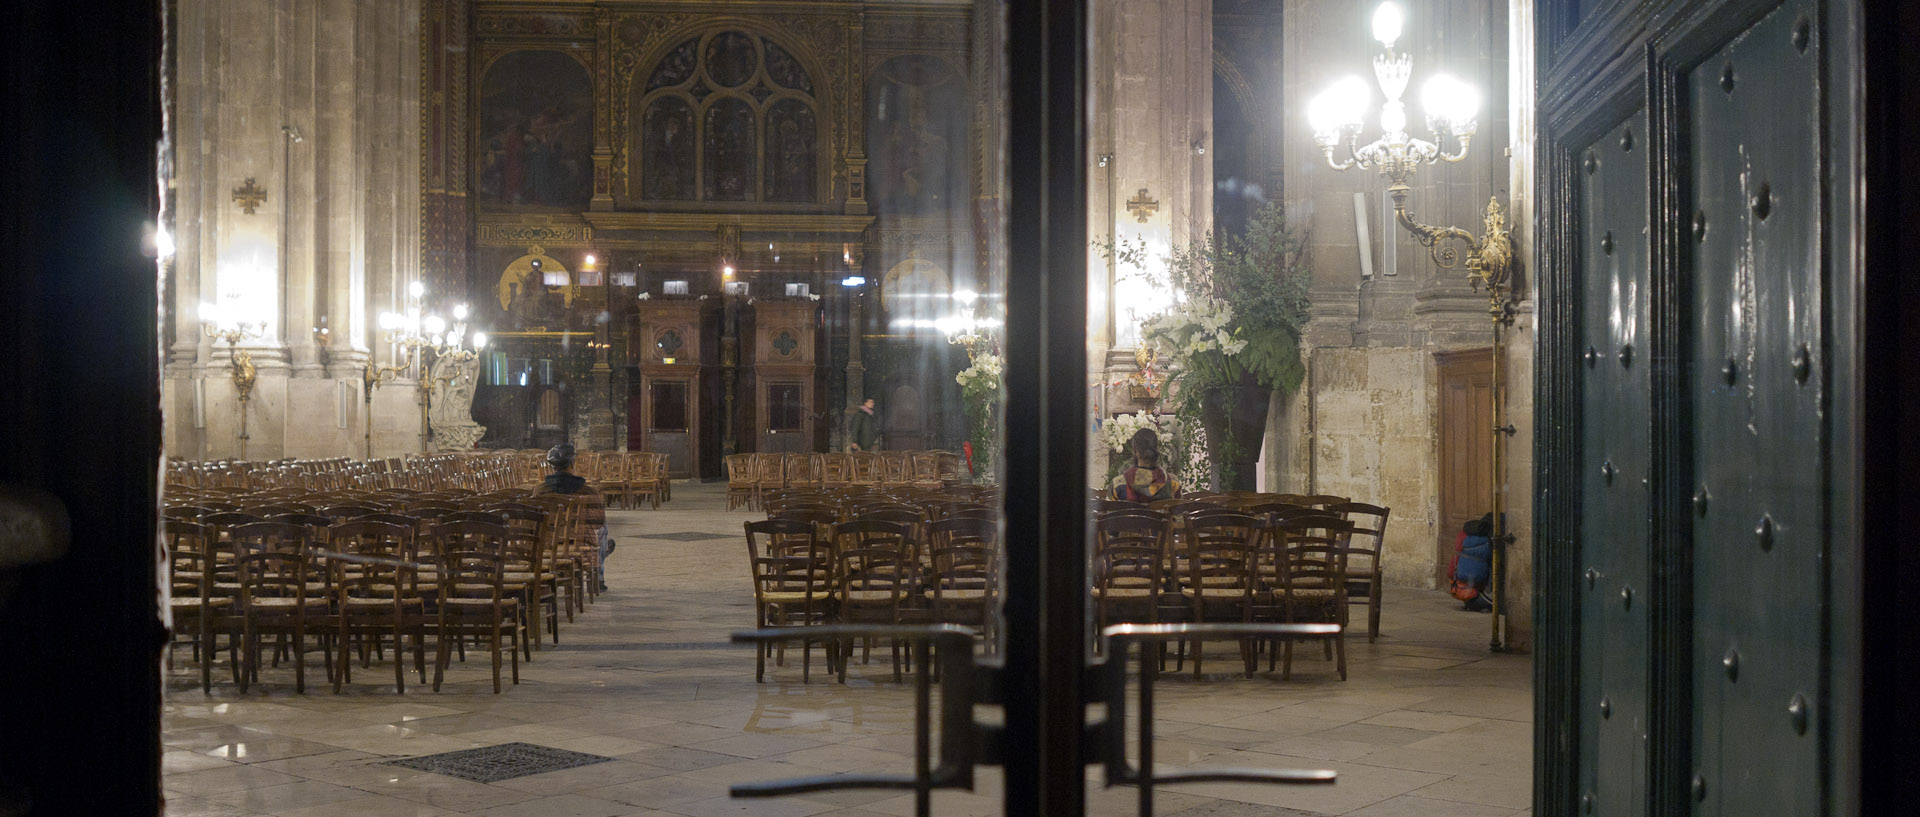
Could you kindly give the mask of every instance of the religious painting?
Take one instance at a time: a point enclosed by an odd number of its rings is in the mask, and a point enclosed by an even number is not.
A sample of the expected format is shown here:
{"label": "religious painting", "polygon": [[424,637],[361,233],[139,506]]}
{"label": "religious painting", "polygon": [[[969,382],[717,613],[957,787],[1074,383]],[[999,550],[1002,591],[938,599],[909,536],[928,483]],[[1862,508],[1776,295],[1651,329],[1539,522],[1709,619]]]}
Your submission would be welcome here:
{"label": "religious painting", "polygon": [[967,110],[964,79],[951,66],[933,56],[901,56],[883,63],[869,79],[868,112],[869,167],[868,176],[869,198],[882,213],[927,214],[965,205],[970,198],[967,170]]}
{"label": "religious painting", "polygon": [[748,103],[735,97],[716,100],[707,110],[703,130],[705,138],[704,198],[708,200],[743,201],[751,199],[757,181],[755,119],[754,111]]}
{"label": "religious painting", "polygon": [[521,50],[501,56],[487,70],[481,82],[475,188],[483,205],[520,208],[582,209],[586,206],[592,194],[592,83],[586,68],[567,53],[547,50]]}
{"label": "religious painting", "polygon": [[570,285],[549,286],[545,279],[547,275],[557,272],[564,277],[568,271],[558,260],[546,255],[543,251],[530,253],[513,260],[502,272],[495,286],[495,295],[506,316],[506,324],[517,330],[564,328],[569,320],[569,308],[574,292]]}
{"label": "religious painting", "polygon": [[767,111],[766,159],[768,176],[766,200],[783,202],[808,202],[816,199],[816,169],[815,160],[817,131],[813,109],[804,102],[796,99],[786,99],[774,103]]}
{"label": "religious painting", "polygon": [[655,200],[690,200],[694,198],[695,146],[693,109],[682,98],[668,96],[658,98],[647,107],[642,128],[643,150],[642,165],[643,197]]}

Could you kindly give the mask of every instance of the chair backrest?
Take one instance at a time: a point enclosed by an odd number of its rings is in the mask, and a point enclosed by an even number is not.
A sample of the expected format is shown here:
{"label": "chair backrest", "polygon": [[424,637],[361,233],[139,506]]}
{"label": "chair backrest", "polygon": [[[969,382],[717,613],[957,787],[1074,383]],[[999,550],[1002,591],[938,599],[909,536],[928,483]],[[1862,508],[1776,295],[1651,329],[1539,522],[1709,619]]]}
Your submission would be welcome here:
{"label": "chair backrest", "polygon": [[911,477],[910,461],[908,453],[903,451],[884,451],[878,453],[879,465],[880,470],[879,481],[884,484],[897,485],[909,482]]}
{"label": "chair backrest", "polygon": [[1093,579],[1096,588],[1111,589],[1122,586],[1147,589],[1156,593],[1163,583],[1165,560],[1170,542],[1169,521],[1166,516],[1148,511],[1127,510],[1102,515],[1095,524]]}
{"label": "chair backrest", "polygon": [[434,525],[425,539],[429,552],[442,556],[455,553],[475,551],[495,554],[505,557],[510,530],[498,522],[476,521],[451,521]]}
{"label": "chair backrest", "polygon": [[1352,523],[1330,516],[1316,516],[1280,520],[1275,523],[1270,540],[1275,563],[1280,566],[1280,590],[1290,595],[1306,590],[1321,591],[1345,591],[1348,547],[1346,543],[1352,531]]}
{"label": "chair backrest", "polygon": [[754,481],[754,473],[753,468],[754,462],[752,454],[733,454],[725,456],[723,460],[727,474],[727,480],[730,487],[750,486]]}
{"label": "chair backrest", "polygon": [[986,590],[990,597],[998,587],[1000,529],[995,521],[962,518],[937,521],[927,527],[927,536],[931,563],[933,568],[932,582],[937,596],[945,589],[961,588]]}
{"label": "chair backrest", "polygon": [[783,464],[785,475],[785,484],[792,486],[810,486],[818,483],[818,477],[814,470],[814,460],[813,455],[805,453],[788,453],[783,456]]}
{"label": "chair backrest", "polygon": [[1338,515],[1352,524],[1348,541],[1350,552],[1349,557],[1358,556],[1372,559],[1375,572],[1379,571],[1378,560],[1383,551],[1385,530],[1390,512],[1389,508],[1365,503],[1347,502],[1327,506],[1326,512]]}
{"label": "chair backrest", "polygon": [[911,549],[913,532],[910,525],[886,521],[861,519],[836,525],[834,529],[835,577],[843,605],[852,598],[851,593],[888,592],[890,602],[896,604],[905,599],[916,578],[918,565]]}
{"label": "chair backrest", "polygon": [[303,558],[316,538],[314,529],[306,525],[287,522],[262,521],[237,526],[229,530],[231,552],[239,556],[256,552],[294,554]]}
{"label": "chair backrest", "polygon": [[776,453],[756,453],[751,455],[754,481],[761,490],[782,488],[785,484],[784,455]]}
{"label": "chair backrest", "polygon": [[818,536],[815,526],[801,521],[775,519],[743,523],[756,602],[762,604],[768,603],[773,593],[803,593],[801,610],[786,609],[788,620],[813,621],[818,619],[833,591],[833,560],[830,546]]}
{"label": "chair backrest", "polygon": [[215,531],[210,527],[189,521],[169,518],[165,520],[162,533],[169,556],[170,583],[175,597],[196,596],[204,599],[208,596],[217,564]]}
{"label": "chair backrest", "polygon": [[833,452],[819,454],[819,481],[823,487],[845,486],[850,484],[852,480],[850,455],[844,453]]}
{"label": "chair backrest", "polygon": [[943,480],[940,465],[940,452],[934,451],[920,451],[911,453],[910,460],[910,479],[916,483],[937,484]]}
{"label": "chair backrest", "polygon": [[1333,495],[1306,495],[1299,498],[1296,504],[1323,507],[1350,502],[1348,497]]}
{"label": "chair backrest", "polygon": [[334,589],[340,598],[407,598],[417,596],[416,541],[414,528],[408,525],[366,520],[350,520],[333,526],[328,551],[348,558],[332,558],[328,560]]}
{"label": "chair backrest", "polygon": [[337,522],[348,521],[357,518],[383,512],[382,509],[363,504],[339,504],[323,507],[316,512],[327,517]]}
{"label": "chair backrest", "polygon": [[877,456],[871,452],[862,451],[849,454],[851,464],[850,477],[852,484],[859,485],[874,485],[879,481],[880,473],[880,468]]}
{"label": "chair backrest", "polygon": [[1178,555],[1184,566],[1181,578],[1197,595],[1251,595],[1255,588],[1255,561],[1262,538],[1262,519],[1248,515],[1227,511],[1185,517],[1181,522],[1184,531]]}

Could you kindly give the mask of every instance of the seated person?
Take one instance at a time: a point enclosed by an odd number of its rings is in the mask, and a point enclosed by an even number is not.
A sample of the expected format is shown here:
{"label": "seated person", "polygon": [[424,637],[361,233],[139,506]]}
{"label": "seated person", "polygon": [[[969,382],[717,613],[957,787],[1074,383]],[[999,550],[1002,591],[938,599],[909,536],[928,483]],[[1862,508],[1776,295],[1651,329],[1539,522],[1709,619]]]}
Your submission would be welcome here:
{"label": "seated person", "polygon": [[1136,462],[1124,470],[1112,482],[1111,493],[1112,499],[1142,503],[1179,497],[1180,486],[1176,479],[1160,467],[1159,441],[1156,432],[1151,429],[1143,428],[1134,434],[1129,443]]}
{"label": "seated person", "polygon": [[604,568],[607,557],[615,550],[616,543],[607,536],[604,501],[585,479],[570,472],[576,457],[576,449],[572,444],[563,442],[549,450],[546,461],[554,470],[535,491],[535,495],[587,495],[594,498],[587,502],[587,524],[591,526],[598,540],[602,579],[599,589],[604,593],[608,588],[604,581]]}

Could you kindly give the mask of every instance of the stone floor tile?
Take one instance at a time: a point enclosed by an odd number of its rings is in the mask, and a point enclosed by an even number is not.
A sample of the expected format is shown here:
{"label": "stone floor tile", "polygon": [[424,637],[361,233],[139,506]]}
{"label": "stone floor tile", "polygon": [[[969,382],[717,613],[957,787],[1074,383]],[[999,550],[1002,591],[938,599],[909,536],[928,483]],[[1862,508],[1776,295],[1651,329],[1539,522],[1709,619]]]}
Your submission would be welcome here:
{"label": "stone floor tile", "polygon": [[283,773],[234,764],[222,768],[210,769],[167,775],[164,779],[164,786],[170,790],[201,798],[216,794],[299,782],[301,778]]}
{"label": "stone floor tile", "polygon": [[1532,800],[1532,781],[1530,773],[1517,776],[1479,778],[1458,776],[1441,781],[1415,791],[1412,795],[1424,798],[1481,804],[1512,809],[1530,807]]}
{"label": "stone floor tile", "polygon": [[256,817],[261,813],[186,795],[168,795],[162,813],[162,817]]}
{"label": "stone floor tile", "polygon": [[322,805],[279,812],[276,817],[448,817],[461,813],[426,804],[395,797],[377,796],[364,796],[355,799]]}
{"label": "stone floor tile", "polygon": [[327,804],[364,797],[366,793],[352,789],[312,780],[302,780],[277,786],[260,787],[209,795],[205,799],[249,810],[275,814],[292,809]]}
{"label": "stone floor tile", "polygon": [[739,799],[727,797],[721,797],[674,805],[669,809],[671,813],[691,817],[807,817],[837,809],[832,805],[792,797],[757,799]]}
{"label": "stone floor tile", "polygon": [[480,817],[619,817],[630,810],[626,804],[574,794],[567,794],[536,799],[471,812]]}
{"label": "stone floor tile", "polygon": [[1427,798],[1411,795],[1407,795],[1389,799],[1349,813],[1350,817],[1512,817],[1516,810],[1500,807]]}

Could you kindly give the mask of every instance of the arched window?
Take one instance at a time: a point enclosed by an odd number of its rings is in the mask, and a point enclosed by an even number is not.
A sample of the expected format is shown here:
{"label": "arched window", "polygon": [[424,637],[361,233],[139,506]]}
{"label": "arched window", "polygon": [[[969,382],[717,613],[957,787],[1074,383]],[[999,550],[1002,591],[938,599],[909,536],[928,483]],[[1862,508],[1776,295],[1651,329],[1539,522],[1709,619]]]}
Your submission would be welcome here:
{"label": "arched window", "polygon": [[643,199],[661,201],[778,202],[814,202],[820,199],[818,150],[821,143],[814,86],[808,73],[791,53],[770,39],[736,31],[719,31],[691,38],[670,49],[649,74],[636,105],[638,191]]}

